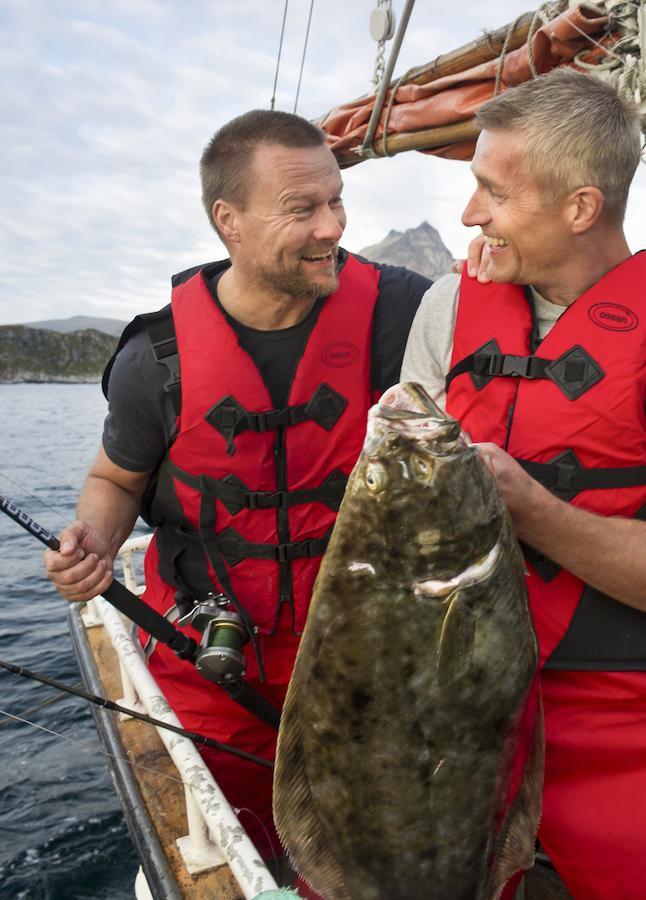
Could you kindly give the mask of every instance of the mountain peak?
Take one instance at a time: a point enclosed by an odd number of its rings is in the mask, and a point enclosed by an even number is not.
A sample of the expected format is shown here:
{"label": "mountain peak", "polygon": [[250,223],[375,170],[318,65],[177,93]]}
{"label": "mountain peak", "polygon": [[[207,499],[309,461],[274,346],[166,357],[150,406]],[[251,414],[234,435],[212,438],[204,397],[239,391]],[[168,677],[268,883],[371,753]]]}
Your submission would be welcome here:
{"label": "mountain peak", "polygon": [[377,262],[403,266],[435,280],[442,275],[451,271],[453,256],[443,243],[439,233],[428,221],[424,220],[420,225],[406,229],[403,233],[392,229],[384,239],[377,244],[366,247],[360,251],[360,255]]}

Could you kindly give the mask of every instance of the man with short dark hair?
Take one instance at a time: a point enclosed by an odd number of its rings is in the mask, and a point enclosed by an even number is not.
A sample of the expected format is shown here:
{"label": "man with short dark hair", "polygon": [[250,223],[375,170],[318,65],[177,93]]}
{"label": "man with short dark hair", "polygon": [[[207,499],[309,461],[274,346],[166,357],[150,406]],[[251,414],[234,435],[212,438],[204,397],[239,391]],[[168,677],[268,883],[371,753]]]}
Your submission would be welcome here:
{"label": "man with short dark hair", "polygon": [[[61,553],[46,553],[48,575],[67,599],[80,602],[102,592],[111,583],[113,558],[141,511],[157,532],[146,557],[146,602],[173,620],[213,594],[223,593],[234,631],[246,637],[247,682],[278,708],[282,705],[316,574],[346,483],[363,442],[367,412],[375,396],[397,381],[408,330],[429,280],[404,269],[370,263],[338,248],[345,224],[340,171],[319,130],[301,118],[282,112],[254,111],[226,124],[206,148],[201,163],[204,204],[231,257],[175,276],[171,308],[136,320],[126,329],[108,378],[109,409],[101,449],[86,481],[78,506],[78,522],[61,534]],[[186,727],[271,760],[277,734],[162,645],[150,646],[150,669]],[[271,819],[271,771],[249,762],[208,750],[203,753],[232,805],[242,810],[241,821],[265,856],[281,854]],[[175,338],[177,354],[167,352]]]}
{"label": "man with short dark hair", "polygon": [[642,899],[645,895],[646,769],[646,558],[646,455],[646,253],[631,254],[621,227],[629,188],[640,154],[640,127],[636,110],[607,85],[571,71],[557,71],[510,90],[483,107],[477,118],[482,128],[472,166],[477,186],[463,214],[463,224],[481,227],[489,251],[488,284],[451,275],[439,280],[425,297],[410,333],[401,379],[421,382],[479,444],[483,458],[497,479],[526,555],[530,603],[541,655],[546,734],[546,765],[540,840],[576,900]]}

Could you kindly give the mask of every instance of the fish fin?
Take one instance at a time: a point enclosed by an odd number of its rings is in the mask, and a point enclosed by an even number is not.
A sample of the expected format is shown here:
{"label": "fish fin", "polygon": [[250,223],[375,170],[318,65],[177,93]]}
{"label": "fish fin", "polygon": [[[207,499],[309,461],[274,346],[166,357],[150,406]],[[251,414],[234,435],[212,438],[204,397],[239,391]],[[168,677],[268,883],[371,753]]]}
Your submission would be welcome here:
{"label": "fish fin", "polygon": [[530,751],[525,766],[521,783],[501,829],[499,841],[496,851],[496,863],[493,871],[489,889],[486,894],[487,900],[497,900],[506,884],[515,873],[529,869],[534,862],[535,846],[535,839],[540,819],[544,764],[544,728],[542,706],[539,702],[532,735]]}
{"label": "fish fin", "polygon": [[449,605],[442,624],[436,660],[436,674],[440,685],[448,684],[465,674],[469,667],[473,652],[475,632],[475,623],[473,615],[465,603],[460,601],[459,594],[455,593],[449,600]]}
{"label": "fish fin", "polygon": [[301,731],[297,709],[297,692],[290,687],[282,713],[274,775],[273,808],[274,821],[281,841],[300,876],[327,900],[352,900],[337,862],[329,847],[328,841],[319,818],[316,813],[316,806],[307,776]]}

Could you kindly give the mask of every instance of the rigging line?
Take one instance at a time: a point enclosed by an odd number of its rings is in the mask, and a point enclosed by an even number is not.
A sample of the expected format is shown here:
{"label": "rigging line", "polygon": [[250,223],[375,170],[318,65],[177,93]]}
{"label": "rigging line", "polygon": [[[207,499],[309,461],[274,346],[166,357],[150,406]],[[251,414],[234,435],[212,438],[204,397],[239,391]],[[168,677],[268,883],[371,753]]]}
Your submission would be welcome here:
{"label": "rigging line", "polygon": [[0,476],[19,488],[42,505],[54,513],[68,525],[72,524],[73,520],[55,507],[50,505],[40,497],[30,490],[24,485],[16,481],[6,474],[4,470],[0,469]]}
{"label": "rigging line", "polygon": [[[578,32],[590,43],[605,52],[607,56],[611,57],[623,63],[625,58],[612,51],[611,47],[607,47],[596,40],[589,34],[584,31],[573,22],[568,21],[568,26],[571,27]],[[597,67],[593,63],[592,68]]]}
{"label": "rigging line", "polygon": [[284,10],[281,31],[277,59],[275,75],[272,96],[270,103],[270,109],[274,111],[275,105],[277,84],[282,51],[283,41],[289,0],[285,0]]}
{"label": "rigging line", "polygon": [[311,0],[305,38],[303,52],[300,69],[295,102],[293,112],[296,113],[297,109],[300,92],[302,77],[306,55],[310,30],[311,23],[314,4],[314,0]]}
{"label": "rigging line", "polygon": [[[50,697],[38,704],[32,706],[21,711],[20,715],[28,715],[56,702],[59,702],[64,699],[64,693],[61,692]],[[11,724],[10,720],[0,721],[0,729]],[[72,687],[79,687],[82,682],[78,682]]]}
{"label": "rigging line", "polygon": [[65,693],[80,697],[98,706],[114,712],[119,712],[144,722],[173,732],[191,740],[199,747],[208,747],[237,756],[247,761],[254,762],[267,768],[273,768],[272,762],[232,746],[207,737],[201,734],[181,728],[115,703],[105,698],[97,696],[14,664],[0,660],[1,667],[17,675],[32,679]]}
{"label": "rigging line", "polygon": [[80,747],[84,752],[95,754],[97,751],[103,755],[125,763],[134,769],[140,769],[166,779],[187,787],[192,786],[181,779],[144,765],[134,762],[127,757],[119,756],[94,745],[92,746],[66,734],[44,726],[23,717],[0,708],[0,715],[4,716],[9,718],[31,726],[53,736],[61,738]]}

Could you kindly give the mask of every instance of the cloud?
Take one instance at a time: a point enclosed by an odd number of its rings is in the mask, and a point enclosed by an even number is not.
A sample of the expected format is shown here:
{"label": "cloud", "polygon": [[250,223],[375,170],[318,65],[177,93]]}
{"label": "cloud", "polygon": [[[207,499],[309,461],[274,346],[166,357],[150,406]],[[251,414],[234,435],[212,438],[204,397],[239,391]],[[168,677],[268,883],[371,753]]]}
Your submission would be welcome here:
{"label": "cloud", "polygon": [[[0,124],[4,163],[0,172],[0,323],[85,313],[126,318],[167,303],[170,275],[194,264],[225,255],[201,208],[197,166],[202,149],[213,132],[233,116],[249,108],[270,106],[283,8],[282,0],[193,1],[188,8],[177,0],[42,0],[5,0],[1,9],[0,69],[3,85],[3,114]],[[381,239],[391,228],[404,229],[427,219],[439,230],[452,252],[461,255],[470,236],[458,219],[472,186],[468,165],[411,154],[365,163],[344,172],[349,220],[345,244],[355,250]],[[370,90],[376,50],[367,30],[371,4],[329,0],[315,4],[299,104],[300,113],[312,117]],[[469,0],[461,4],[459,13],[439,20],[431,4],[417,3],[395,72],[400,73],[512,20],[526,9],[526,0],[507,0],[488,8]],[[277,92],[277,108],[293,109],[310,0],[290,0]],[[641,171],[629,205],[628,232],[636,250],[646,222],[646,178]]]}

